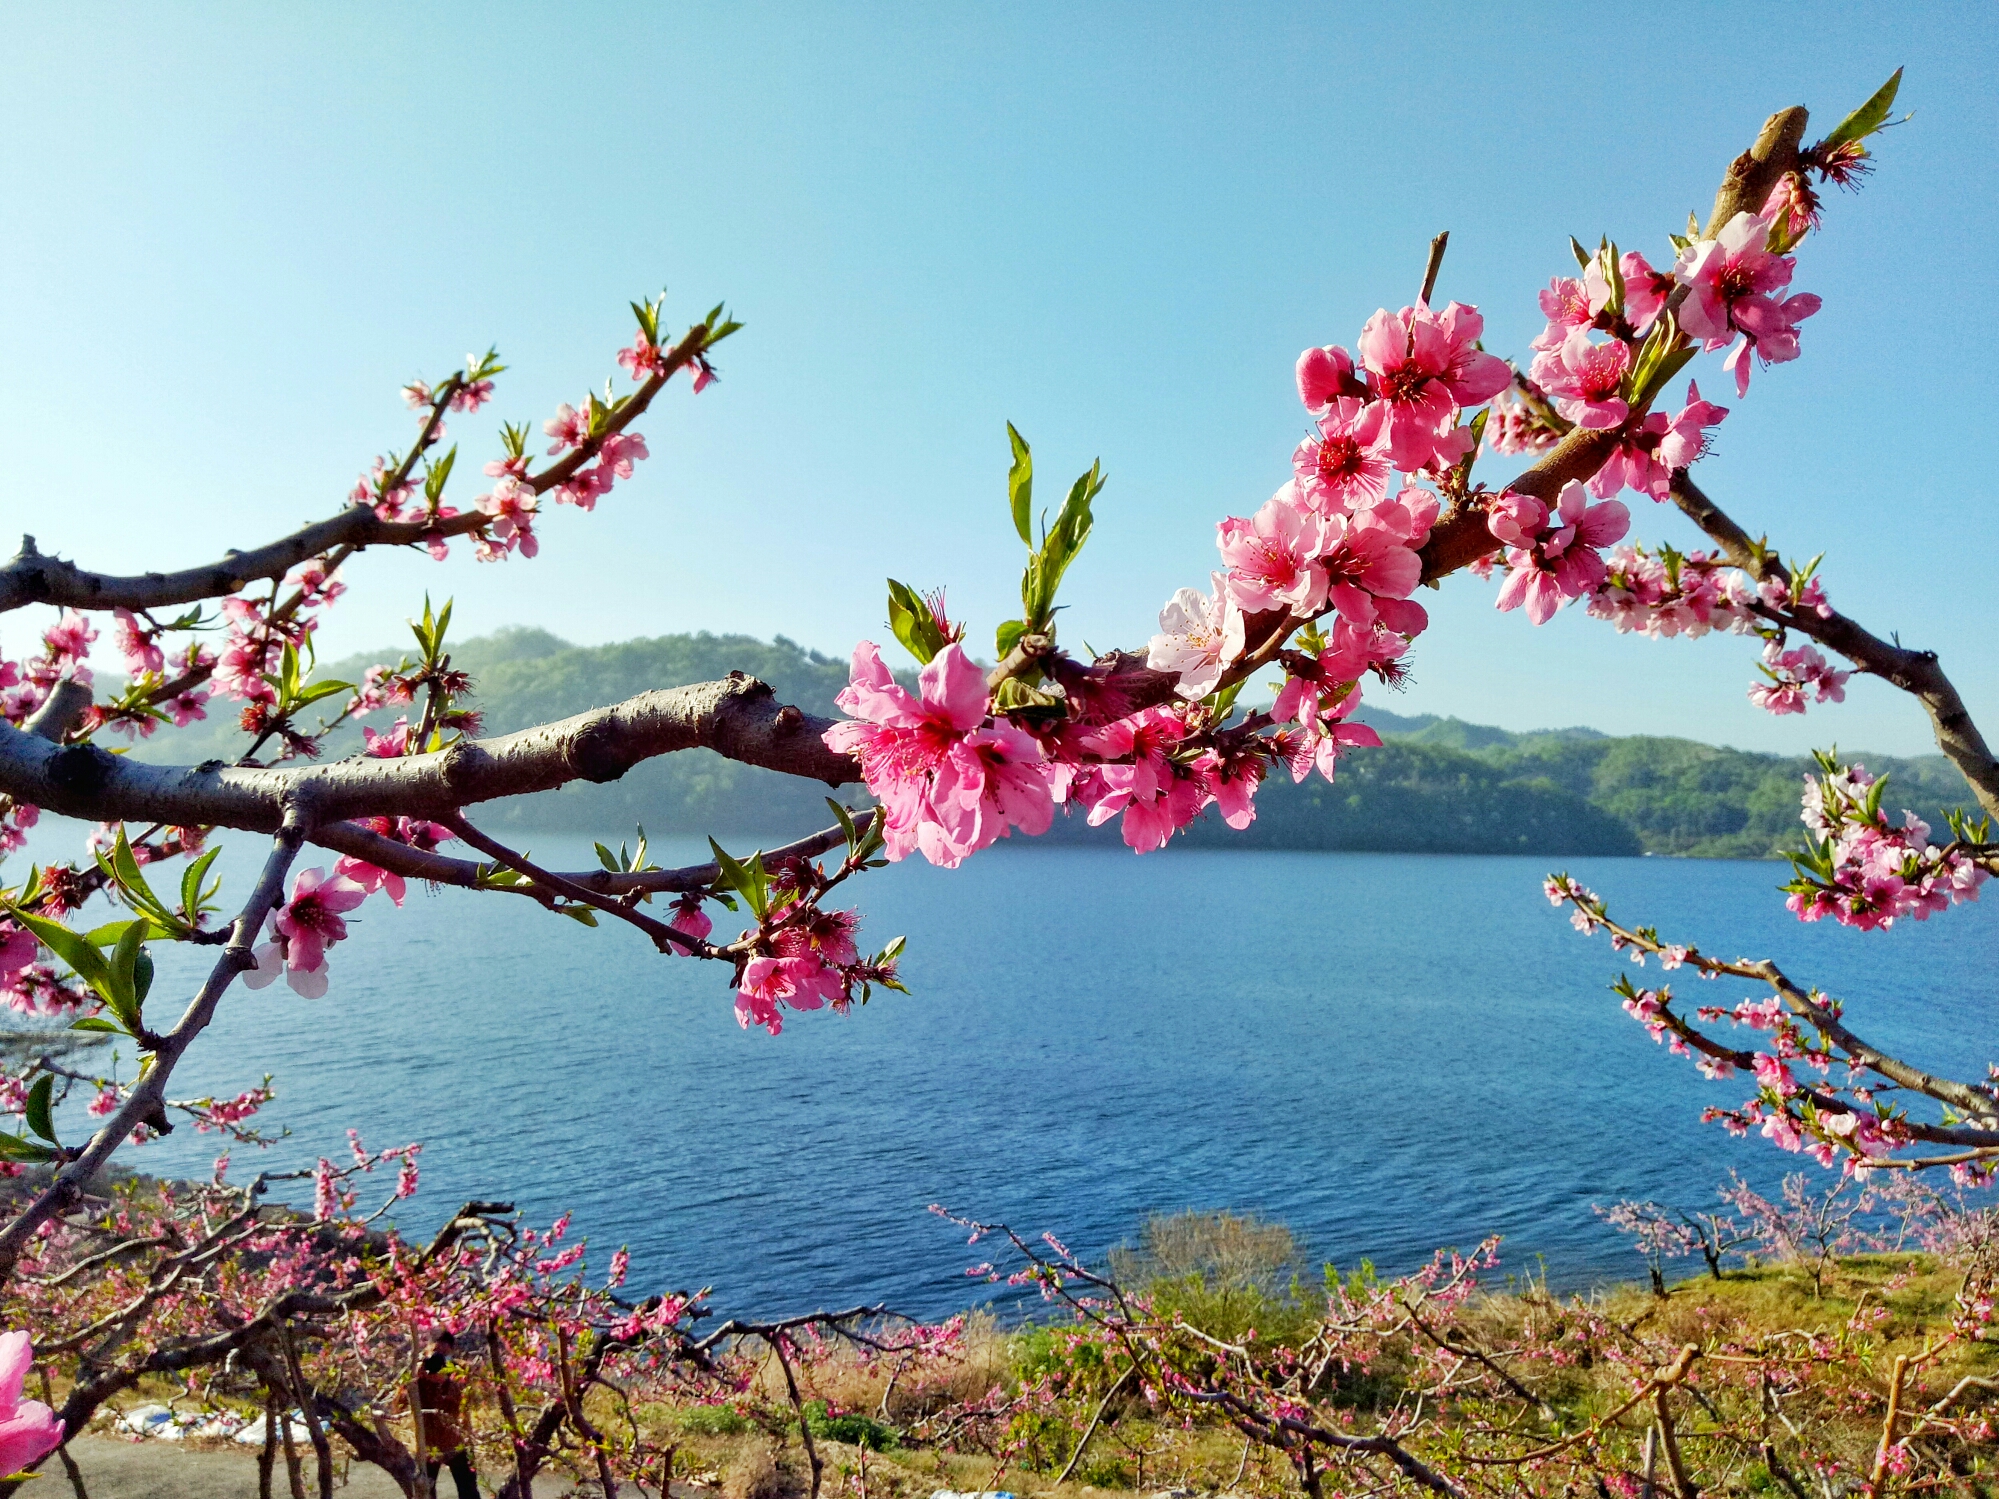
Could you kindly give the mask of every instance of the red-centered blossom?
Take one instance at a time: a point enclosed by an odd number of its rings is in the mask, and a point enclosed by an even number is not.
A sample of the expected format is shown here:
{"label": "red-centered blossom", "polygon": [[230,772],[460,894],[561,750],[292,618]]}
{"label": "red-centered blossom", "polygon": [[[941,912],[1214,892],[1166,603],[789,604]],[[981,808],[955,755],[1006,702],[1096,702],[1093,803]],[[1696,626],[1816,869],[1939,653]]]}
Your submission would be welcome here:
{"label": "red-centered blossom", "polygon": [[1590,344],[1584,329],[1577,328],[1560,344],[1537,355],[1530,369],[1531,378],[1546,391],[1561,416],[1586,429],[1608,429],[1624,423],[1630,408],[1621,393],[1622,383],[1630,365],[1630,347],[1617,339],[1601,344]]}
{"label": "red-centered blossom", "polygon": [[1581,278],[1559,277],[1551,279],[1548,288],[1538,294],[1539,306],[1549,322],[1529,345],[1537,351],[1558,349],[1574,333],[1596,327],[1611,299],[1611,287],[1596,261],[1592,259]]}
{"label": "red-centered blossom", "polygon": [[399,717],[390,731],[379,733],[366,725],[362,729],[364,741],[363,756],[378,758],[399,758],[408,754],[411,727],[406,717]]}
{"label": "red-centered blossom", "polygon": [[1318,435],[1304,440],[1294,452],[1293,465],[1298,492],[1307,507],[1321,514],[1341,514],[1384,497],[1392,468],[1386,437],[1386,407],[1380,402],[1363,403],[1353,398],[1335,398],[1318,424]]}
{"label": "red-centered blossom", "polygon": [[1391,460],[1406,473],[1421,469],[1440,457],[1440,441],[1450,433],[1457,411],[1489,399],[1508,384],[1513,375],[1503,361],[1476,348],[1484,323],[1476,309],[1452,302],[1440,315],[1419,304],[1391,315],[1385,308],[1370,318],[1357,344],[1373,395],[1386,406],[1386,429]]}
{"label": "red-centered blossom", "polygon": [[113,609],[115,645],[124,659],[128,673],[134,677],[164,670],[164,653],[157,642],[157,634],[150,631],[126,608]]}
{"label": "red-centered blossom", "polygon": [[1318,612],[1324,604],[1328,579],[1316,559],[1325,548],[1326,528],[1323,518],[1311,512],[1301,501],[1295,483],[1286,483],[1252,518],[1228,517],[1217,526],[1217,543],[1227,571],[1227,590],[1230,600],[1246,613],[1282,610],[1305,618]]}
{"label": "red-centered blossom", "polygon": [[1421,497],[1425,512],[1414,515],[1401,501],[1378,504],[1327,521],[1325,548],[1319,560],[1327,579],[1327,597],[1342,617],[1360,626],[1371,625],[1376,616],[1377,598],[1405,599],[1421,582],[1422,562],[1418,553],[1436,513],[1436,502],[1426,491],[1418,489],[1404,492]]}
{"label": "red-centered blossom", "polygon": [[1675,268],[1676,279],[1690,291],[1679,312],[1681,326],[1711,352],[1741,335],[1724,364],[1735,376],[1738,396],[1747,395],[1752,353],[1766,363],[1786,362],[1799,356],[1797,324],[1820,310],[1821,300],[1813,294],[1799,294],[1779,301],[1776,295],[1788,287],[1795,270],[1794,258],[1769,251],[1770,221],[1744,211],[1732,218],[1715,239],[1699,241],[1682,250]]}
{"label": "red-centered blossom", "polygon": [[1160,632],[1149,641],[1146,665],[1155,670],[1177,673],[1176,692],[1183,698],[1196,701],[1214,691],[1224,670],[1240,656],[1245,645],[1243,612],[1227,598],[1227,579],[1222,573],[1211,574],[1214,593],[1210,598],[1191,588],[1178,589],[1159,613]]}
{"label": "red-centered blossom", "polygon": [[0,1475],[17,1473],[46,1456],[65,1438],[65,1426],[45,1403],[22,1399],[23,1385],[34,1360],[29,1332],[13,1330],[0,1336]]}
{"label": "red-centered blossom", "polygon": [[854,650],[849,683],[835,701],[853,718],[826,731],[825,742],[836,751],[857,756],[867,786],[882,804],[885,851],[893,861],[919,851],[932,863],[951,868],[1016,827],[1033,834],[1045,831],[1053,815],[1053,797],[1040,743],[1003,720],[984,728],[989,701],[984,674],[956,642],[947,645],[919,674],[920,698],[896,683],[871,642],[862,642]]}
{"label": "red-centered blossom", "polygon": [[325,948],[349,935],[343,914],[361,904],[367,893],[358,883],[337,873],[330,877],[315,867],[301,872],[295,879],[289,901],[271,919],[274,940],[256,949],[257,968],[244,976],[245,986],[255,989],[267,986],[283,971],[291,987],[304,998],[322,998],[327,990]]}
{"label": "red-centered blossom", "polygon": [[1102,759],[1076,774],[1071,797],[1086,807],[1089,824],[1095,827],[1122,813],[1120,830],[1128,846],[1141,853],[1163,847],[1172,834],[1193,821],[1210,799],[1211,786],[1204,767],[1174,760],[1174,751],[1189,734],[1186,720],[1177,706],[1163,703],[1081,735],[1080,747]]}
{"label": "red-centered blossom", "polygon": [[1831,667],[1822,654],[1809,644],[1786,650],[1774,639],[1766,644],[1760,669],[1768,680],[1752,684],[1747,692],[1753,704],[1775,715],[1800,714],[1806,711],[1807,693],[1812,692],[1819,703],[1844,701],[1844,686],[1852,674]]}
{"label": "red-centered blossom", "polygon": [[632,478],[636,461],[648,458],[649,454],[643,434],[627,431],[608,434],[601,440],[598,450],[598,466],[608,471],[620,480]]}
{"label": "red-centered blossom", "polygon": [[703,908],[703,898],[697,891],[681,895],[675,903],[667,924],[672,928],[694,938],[705,940],[712,933],[712,921]]}
{"label": "red-centered blossom", "polygon": [[1219,756],[1207,767],[1210,795],[1227,826],[1238,832],[1246,828],[1255,820],[1254,796],[1267,767],[1267,758],[1261,751],[1245,751]]}
{"label": "red-centered blossom", "polygon": [[1270,710],[1272,719],[1280,724],[1296,721],[1308,729],[1314,726],[1328,702],[1336,704],[1350,693],[1369,664],[1365,651],[1357,648],[1351,636],[1312,657],[1290,651],[1282,657],[1287,675]]}
{"label": "red-centered blossom", "polygon": [[589,436],[590,421],[587,401],[582,411],[565,402],[559,404],[555,416],[544,422],[544,434],[554,439],[547,452],[551,457],[569,448],[581,446]]}
{"label": "red-centered blossom", "polygon": [[1976,900],[1987,872],[1956,846],[1936,847],[1929,842],[1930,829],[1915,813],[1904,810],[1899,827],[1879,808],[1875,780],[1860,763],[1842,766],[1823,758],[1824,774],[1805,778],[1800,818],[1813,838],[1808,852],[1792,856],[1796,877],[1787,884],[1787,907],[1803,921],[1812,922],[1829,915],[1838,923],[1864,930],[1885,929],[1904,916],[1920,921],[1957,903]]}
{"label": "red-centered blossom", "polygon": [[617,363],[627,370],[633,380],[640,383],[665,369],[665,353],[641,331],[635,335],[633,344],[628,348],[620,349],[616,356]]}

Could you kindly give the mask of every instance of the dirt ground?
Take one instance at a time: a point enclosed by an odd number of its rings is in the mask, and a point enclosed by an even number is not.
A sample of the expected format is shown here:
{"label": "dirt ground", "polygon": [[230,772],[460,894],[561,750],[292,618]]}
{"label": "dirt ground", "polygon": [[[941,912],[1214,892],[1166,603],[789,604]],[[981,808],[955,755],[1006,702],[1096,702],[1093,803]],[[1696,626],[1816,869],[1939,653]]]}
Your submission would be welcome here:
{"label": "dirt ground", "polygon": [[[257,1492],[256,1453],[249,1450],[199,1450],[179,1444],[152,1440],[136,1442],[86,1435],[68,1444],[89,1499],[255,1499]],[[400,1491],[386,1475],[374,1468],[357,1462],[345,1475],[348,1484],[335,1490],[346,1499],[400,1499]],[[50,1459],[34,1487],[36,1499],[73,1499],[73,1488],[58,1459]],[[568,1482],[543,1477],[535,1482],[535,1499],[554,1499],[574,1492]],[[273,1481],[275,1494],[288,1493],[281,1463]],[[452,1484],[446,1475],[442,1491],[449,1496]],[[488,1482],[496,1481],[495,1475],[481,1475]]]}

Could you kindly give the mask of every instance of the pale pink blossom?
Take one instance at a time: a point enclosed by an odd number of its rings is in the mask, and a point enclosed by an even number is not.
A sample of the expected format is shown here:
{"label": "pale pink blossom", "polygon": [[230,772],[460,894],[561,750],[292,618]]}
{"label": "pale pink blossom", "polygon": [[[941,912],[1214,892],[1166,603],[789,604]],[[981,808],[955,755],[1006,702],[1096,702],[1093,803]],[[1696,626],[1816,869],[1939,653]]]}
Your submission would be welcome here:
{"label": "pale pink blossom", "polygon": [[492,518],[478,552],[480,560],[497,560],[516,550],[531,559],[538,554],[538,541],[532,530],[537,508],[537,498],[531,486],[519,478],[509,475],[500,479],[491,492],[476,498],[475,508]]}
{"label": "pale pink blossom", "polygon": [[1191,588],[1180,588],[1166,603],[1159,616],[1160,632],[1150,639],[1146,663],[1151,669],[1179,674],[1175,690],[1182,697],[1196,701],[1214,690],[1224,670],[1240,656],[1244,647],[1244,622],[1241,610],[1227,598],[1225,575],[1213,573],[1214,594],[1210,598]]}
{"label": "pale pink blossom", "polygon": [[1597,327],[1611,299],[1611,288],[1598,263],[1592,259],[1581,278],[1559,277],[1551,279],[1549,286],[1538,294],[1539,306],[1549,322],[1529,344],[1537,351],[1559,349],[1573,334]]}
{"label": "pale pink blossom", "polygon": [[126,608],[113,609],[116,648],[124,658],[127,671],[134,676],[160,672],[164,667],[164,653],[158,644],[156,633],[150,631]]}
{"label": "pale pink blossom", "polygon": [[368,892],[358,883],[340,874],[329,876],[315,867],[297,874],[289,901],[272,918],[273,940],[256,950],[257,967],[243,978],[247,988],[262,988],[274,980],[282,969],[291,987],[305,998],[323,997],[327,989],[325,949],[348,936],[343,914],[361,904]]}
{"label": "pale pink blossom", "polygon": [[555,416],[544,422],[544,434],[554,439],[547,451],[551,457],[569,448],[581,446],[589,436],[590,420],[588,412],[589,404],[586,400],[584,409],[580,410],[565,402],[559,404]]}

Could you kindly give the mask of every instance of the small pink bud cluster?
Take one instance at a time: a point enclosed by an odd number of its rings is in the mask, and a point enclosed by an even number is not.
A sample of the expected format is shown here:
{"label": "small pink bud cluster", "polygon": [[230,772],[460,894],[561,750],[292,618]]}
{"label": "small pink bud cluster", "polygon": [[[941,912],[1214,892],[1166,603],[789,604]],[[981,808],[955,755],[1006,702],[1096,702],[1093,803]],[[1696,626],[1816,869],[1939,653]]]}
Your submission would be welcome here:
{"label": "small pink bud cluster", "polygon": [[1606,574],[1591,596],[1587,608],[1590,616],[1609,621],[1620,633],[1637,632],[1653,638],[1696,638],[1713,630],[1739,634],[1755,633],[1760,623],[1752,607],[1756,597],[1746,575],[1705,552],[1675,553],[1668,551],[1655,555],[1641,547],[1619,546],[1607,557]]}

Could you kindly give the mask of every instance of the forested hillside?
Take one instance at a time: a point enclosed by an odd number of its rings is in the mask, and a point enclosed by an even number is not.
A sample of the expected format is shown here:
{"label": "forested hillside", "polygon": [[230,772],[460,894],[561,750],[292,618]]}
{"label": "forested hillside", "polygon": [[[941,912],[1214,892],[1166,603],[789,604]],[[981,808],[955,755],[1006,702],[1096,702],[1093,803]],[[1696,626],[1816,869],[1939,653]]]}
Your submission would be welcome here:
{"label": "forested hillside", "polygon": [[[1315,778],[1294,787],[1284,775],[1265,785],[1256,822],[1243,834],[1204,821],[1186,835],[1194,846],[1558,854],[1665,854],[1766,858],[1799,841],[1798,792],[1808,762],[1667,738],[1607,736],[1584,728],[1518,734],[1452,719],[1401,716],[1370,705],[1358,715],[1385,736],[1381,749],[1352,751],[1333,786]],[[758,676],[807,710],[832,715],[847,663],[786,641],[696,633],[579,649],[542,630],[515,629],[457,645],[454,662],[472,673],[486,733],[503,733],[614,702],[648,689],[713,679],[735,668]],[[614,784],[573,786],[518,808],[487,808],[483,819],[507,827],[532,814],[537,824],[615,836],[641,822],[652,832],[706,832],[762,839],[791,837],[825,822],[824,789],[693,751],[648,763]],[[1964,800],[1957,774],[1940,755],[1907,760],[1862,756],[1871,769],[1893,774],[1889,805],[1912,808],[1941,830],[1944,808]],[[222,721],[141,744],[140,756],[184,761],[241,752]],[[1062,819],[1051,836],[1066,843],[1116,836]],[[327,664],[317,674],[354,680],[378,655]],[[361,736],[349,727],[328,740],[328,754],[354,753]]]}

